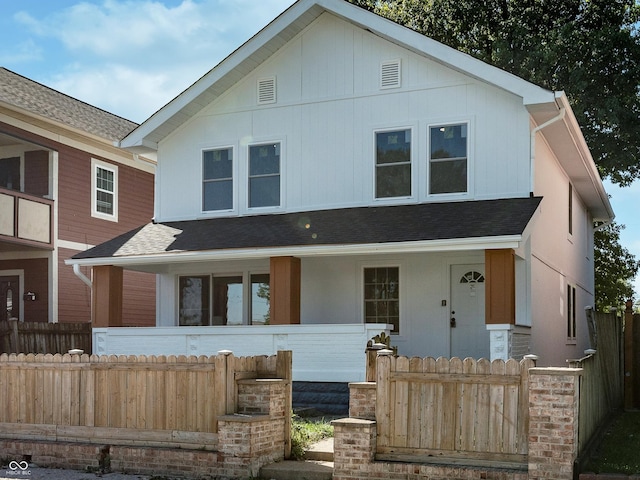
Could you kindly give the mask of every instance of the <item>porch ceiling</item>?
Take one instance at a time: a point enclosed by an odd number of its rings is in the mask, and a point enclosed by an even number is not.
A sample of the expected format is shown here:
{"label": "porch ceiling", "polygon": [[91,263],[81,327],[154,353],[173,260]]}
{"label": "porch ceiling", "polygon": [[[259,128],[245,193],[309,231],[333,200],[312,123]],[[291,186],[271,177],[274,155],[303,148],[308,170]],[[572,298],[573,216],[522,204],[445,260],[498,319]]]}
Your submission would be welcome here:
{"label": "porch ceiling", "polygon": [[289,255],[330,250],[358,253],[360,247],[376,250],[400,248],[409,252],[414,245],[426,250],[429,245],[437,244],[441,250],[484,241],[517,241],[540,204],[541,197],[459,202],[435,203],[392,206],[348,208],[269,215],[246,216],[148,224],[74,256],[66,263],[89,265],[112,264],[134,264],[138,262],[160,264],[195,255],[199,258],[204,254],[218,258],[245,257],[249,251],[264,256]]}

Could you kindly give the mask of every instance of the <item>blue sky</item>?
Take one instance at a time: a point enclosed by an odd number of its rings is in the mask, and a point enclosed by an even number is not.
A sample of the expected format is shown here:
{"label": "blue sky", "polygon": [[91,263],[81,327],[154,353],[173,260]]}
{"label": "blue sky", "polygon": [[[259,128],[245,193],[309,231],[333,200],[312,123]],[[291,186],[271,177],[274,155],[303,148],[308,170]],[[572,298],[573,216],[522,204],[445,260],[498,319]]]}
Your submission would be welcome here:
{"label": "blue sky", "polygon": [[[292,4],[293,0],[22,0],[0,0],[0,65],[71,96],[121,116],[140,123],[194,82]],[[630,187],[620,189],[607,184],[618,222],[627,227],[622,233],[622,244],[640,259],[640,181]],[[640,296],[640,276],[635,280],[636,297]]]}

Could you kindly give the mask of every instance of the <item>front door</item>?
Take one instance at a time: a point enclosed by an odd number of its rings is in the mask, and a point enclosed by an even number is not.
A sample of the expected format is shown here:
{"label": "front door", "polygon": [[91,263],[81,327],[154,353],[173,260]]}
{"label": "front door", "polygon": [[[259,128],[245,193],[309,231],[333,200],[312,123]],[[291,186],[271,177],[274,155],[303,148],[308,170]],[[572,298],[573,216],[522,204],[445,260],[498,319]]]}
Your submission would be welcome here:
{"label": "front door", "polygon": [[463,358],[469,357],[476,358],[490,358],[490,349],[489,334],[485,325],[485,287],[484,264],[470,264],[466,265],[451,265],[451,293],[450,322],[451,356]]}
{"label": "front door", "polygon": [[19,309],[20,305],[19,298],[19,276],[0,276],[0,321],[4,321],[13,318],[19,319]]}

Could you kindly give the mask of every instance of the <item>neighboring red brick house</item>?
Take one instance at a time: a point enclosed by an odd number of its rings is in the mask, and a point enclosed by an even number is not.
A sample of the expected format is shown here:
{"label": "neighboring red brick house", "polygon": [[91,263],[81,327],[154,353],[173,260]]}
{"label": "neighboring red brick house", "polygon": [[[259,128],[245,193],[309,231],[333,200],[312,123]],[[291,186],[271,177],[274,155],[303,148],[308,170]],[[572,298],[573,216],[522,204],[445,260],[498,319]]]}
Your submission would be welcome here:
{"label": "neighboring red brick house", "polygon": [[[153,213],[155,159],[139,157],[114,146],[116,141],[138,125],[87,104],[0,67],[0,322],[10,318],[34,322],[91,322],[91,272],[89,268],[78,269],[79,276],[63,261],[77,253],[151,220]],[[127,271],[123,277],[123,325],[155,325],[155,279],[153,275]]]}

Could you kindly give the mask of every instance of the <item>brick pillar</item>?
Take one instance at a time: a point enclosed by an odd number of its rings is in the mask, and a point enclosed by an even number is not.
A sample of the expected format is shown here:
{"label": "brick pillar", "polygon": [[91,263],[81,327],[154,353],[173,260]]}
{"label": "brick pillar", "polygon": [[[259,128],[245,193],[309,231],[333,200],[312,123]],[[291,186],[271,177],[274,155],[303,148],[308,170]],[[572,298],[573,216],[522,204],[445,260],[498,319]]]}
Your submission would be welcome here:
{"label": "brick pillar", "polygon": [[349,417],[354,418],[371,420],[375,420],[376,394],[377,382],[354,382],[349,384]]}
{"label": "brick pillar", "polygon": [[572,480],[574,463],[578,455],[579,389],[579,380],[583,369],[573,368],[531,368],[529,372],[529,480]]}
{"label": "brick pillar", "polygon": [[349,418],[331,421],[334,428],[334,469],[333,480],[369,480],[370,475],[368,465],[374,462],[376,446],[376,421]]}
{"label": "brick pillar", "polygon": [[122,267],[108,266],[93,266],[92,309],[92,323],[94,328],[99,327],[117,327],[122,326],[123,273]]}

